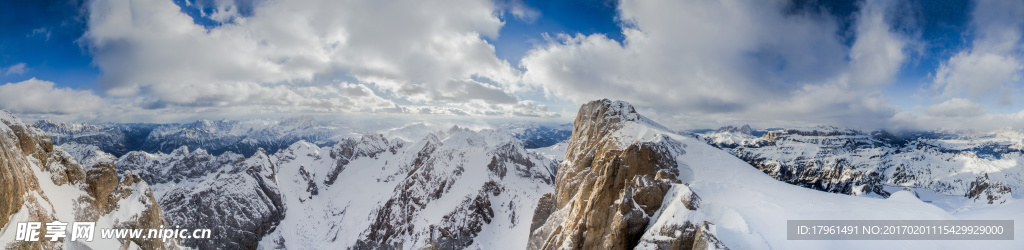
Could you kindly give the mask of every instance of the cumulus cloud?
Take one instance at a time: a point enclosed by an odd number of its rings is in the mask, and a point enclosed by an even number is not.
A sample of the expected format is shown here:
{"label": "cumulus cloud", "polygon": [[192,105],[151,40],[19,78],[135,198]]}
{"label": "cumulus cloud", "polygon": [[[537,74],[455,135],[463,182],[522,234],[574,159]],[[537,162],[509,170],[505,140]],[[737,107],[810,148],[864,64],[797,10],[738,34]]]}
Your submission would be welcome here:
{"label": "cumulus cloud", "polygon": [[67,114],[85,112],[92,112],[103,106],[103,99],[95,95],[90,91],[76,90],[65,88],[54,88],[54,82],[39,80],[34,78],[25,81],[0,85],[0,108],[8,110],[14,113],[27,114]]}
{"label": "cumulus cloud", "polygon": [[689,117],[706,117],[718,124],[747,119],[787,122],[822,122],[843,125],[878,126],[895,112],[881,94],[881,88],[890,85],[906,58],[906,52],[913,39],[896,31],[889,22],[892,10],[900,7],[886,1],[867,1],[862,3],[850,32],[854,34],[852,46],[845,46],[838,21],[832,16],[819,10],[795,11],[790,3],[782,1],[644,1],[624,0],[619,5],[619,19],[623,21],[624,42],[620,43],[601,35],[557,35],[545,46],[531,51],[521,61],[525,83],[544,89],[549,95],[567,98],[577,102],[606,97],[630,101],[640,106],[647,106],[675,125],[683,127],[703,127],[715,125],[685,120]]}
{"label": "cumulus cloud", "polygon": [[957,53],[941,65],[936,71],[930,89],[937,98],[965,97],[975,101],[987,101],[995,98],[994,104],[1004,106],[1013,104],[1015,96],[1020,94],[1013,87],[1021,85],[1021,76],[1024,66],[1022,32],[1024,32],[1024,21],[1019,17],[1024,16],[1024,2],[1016,1],[993,1],[984,0],[977,1],[972,12],[972,27],[975,33],[974,39],[969,47]]}
{"label": "cumulus cloud", "polygon": [[[481,100],[490,103],[506,103],[519,101],[506,91],[493,91],[499,88],[515,92],[518,77],[514,69],[507,62],[496,57],[493,47],[483,37],[496,38],[503,23],[495,13],[495,6],[490,0],[456,0],[440,2],[405,0],[392,2],[307,0],[293,1],[212,1],[213,11],[202,15],[222,24],[211,28],[199,25],[171,1],[97,0],[89,3],[88,29],[82,40],[103,73],[99,81],[109,95],[122,97],[147,96],[162,104],[214,106],[283,102],[292,103],[288,88],[317,82],[340,75],[345,75],[394,97],[421,103]],[[483,93],[491,98],[478,98],[474,93]]]}
{"label": "cumulus cloud", "polygon": [[538,103],[534,101],[525,100],[510,104],[490,104],[480,101],[473,101],[443,106],[405,106],[401,107],[402,113],[413,114],[434,114],[464,116],[489,116],[520,117],[533,117],[554,118],[561,117],[559,113],[549,111],[546,105]]}
{"label": "cumulus cloud", "polygon": [[958,98],[953,98],[944,102],[930,106],[925,111],[927,115],[938,117],[961,117],[965,118],[981,116],[987,113],[987,108],[979,104],[966,99]]}
{"label": "cumulus cloud", "polygon": [[26,67],[26,63],[22,62],[2,69],[0,69],[0,71],[4,72],[5,77],[6,76],[11,75],[20,75],[25,73],[29,70],[27,66]]}
{"label": "cumulus cloud", "polygon": [[495,1],[499,6],[497,7],[505,9],[516,18],[526,23],[532,23],[536,21],[542,14],[537,10],[526,5],[523,0],[499,0]]}

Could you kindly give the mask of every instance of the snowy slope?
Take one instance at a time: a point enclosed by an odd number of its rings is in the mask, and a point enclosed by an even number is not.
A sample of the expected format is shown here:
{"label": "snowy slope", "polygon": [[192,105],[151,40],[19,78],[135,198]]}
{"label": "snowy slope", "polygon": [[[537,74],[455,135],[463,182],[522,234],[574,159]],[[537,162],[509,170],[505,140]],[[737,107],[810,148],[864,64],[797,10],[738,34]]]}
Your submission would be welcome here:
{"label": "snowy slope", "polygon": [[[456,126],[426,134],[423,138],[409,142],[399,137],[389,137],[379,134],[341,140],[328,148],[301,140],[271,155],[260,149],[248,158],[230,151],[216,156],[203,149],[182,146],[168,153],[129,152],[115,161],[119,172],[134,171],[152,184],[153,191],[172,226],[217,225],[215,239],[202,241],[186,240],[181,243],[187,246],[225,248],[246,248],[258,245],[262,248],[317,249],[330,248],[376,248],[402,246],[407,249],[433,245],[445,247],[490,249],[525,245],[533,210],[540,195],[551,191],[556,161],[522,146],[522,142],[507,130],[472,130]],[[73,145],[77,152],[91,153],[93,148]]]}
{"label": "snowy slope", "polygon": [[[481,131],[453,128],[448,131],[430,134],[418,141],[404,145],[392,145],[381,137],[364,137],[360,143],[323,148],[309,143],[297,143],[275,155],[279,169],[278,179],[289,210],[277,230],[261,242],[261,247],[299,249],[400,247],[406,249],[435,245],[443,247],[492,249],[499,248],[521,248],[525,246],[532,209],[540,195],[551,190],[554,162],[537,154],[529,152],[505,133],[488,130]],[[363,152],[351,155],[344,152]],[[350,155],[341,161],[341,155]],[[331,174],[340,168],[340,174]]]}
{"label": "snowy slope", "polygon": [[[768,131],[764,136],[732,146],[713,143],[775,178],[793,184],[825,191],[857,195],[888,196],[886,189],[890,187],[904,187],[921,189],[949,196],[967,196],[981,203],[1002,203],[1011,196],[1021,198],[1014,190],[1024,189],[1024,154],[1014,147],[1020,143],[1021,133],[1010,130],[1004,130],[978,136],[926,133],[895,135],[882,131],[870,133],[830,127]],[[702,136],[708,143],[718,140],[722,133],[708,133]],[[980,197],[980,193],[993,193],[992,197]]]}
{"label": "snowy slope", "polygon": [[[1014,199],[1004,204],[984,206],[967,213],[952,214],[931,204],[920,201],[912,195],[894,195],[887,199],[876,199],[821,192],[790,185],[773,179],[726,152],[689,138],[678,138],[687,145],[687,153],[678,157],[694,170],[695,179],[689,186],[702,197],[702,207],[708,208],[704,214],[693,214],[694,218],[704,219],[717,224],[718,237],[732,249],[849,249],[882,248],[959,249],[967,248],[1008,249],[1019,247],[1020,243],[1016,241],[787,241],[783,226],[787,220],[832,219],[1006,219],[1024,220],[1024,202]],[[671,214],[680,214],[686,212],[678,209]],[[1017,232],[1014,238],[1019,239],[1024,234]]]}
{"label": "snowy slope", "polygon": [[111,163],[117,160],[117,159],[114,155],[107,153],[95,145],[84,144],[80,144],[76,142],[69,142],[62,145],[54,146],[68,153],[75,158],[77,162],[87,169],[91,168],[93,165],[101,163]]}
{"label": "snowy slope", "polygon": [[[645,229],[638,248],[655,248],[678,237],[683,230],[692,230],[692,225],[708,225],[706,232],[718,238],[710,243],[720,243],[731,249],[1020,249],[1020,240],[1010,241],[797,241],[786,240],[786,220],[874,220],[897,219],[903,220],[926,219],[955,220],[959,219],[1018,220],[1024,219],[1024,202],[1010,197],[1001,204],[974,204],[967,210],[949,211],[921,200],[909,191],[899,191],[884,199],[853,196],[826,192],[800,187],[776,180],[727,152],[707,144],[704,140],[676,134],[655,126],[646,126],[639,122],[628,122],[610,136],[599,136],[588,138],[576,138],[576,134],[571,140],[617,140],[613,145],[668,145],[678,143],[683,150],[669,150],[677,164],[673,166],[680,174],[681,183],[672,184],[658,210],[648,217],[652,220]],[[591,195],[589,200],[573,198],[557,211],[553,212],[544,227],[539,228],[535,233],[541,232],[554,221],[568,221],[573,219],[573,206],[592,204],[598,196]],[[583,152],[570,146],[565,163],[559,167],[559,177],[557,181],[561,186],[563,170],[573,169],[570,164],[575,156],[598,161],[589,154],[573,155]],[[629,218],[622,208],[636,207],[619,203],[628,199],[640,202],[626,193],[614,203],[620,213],[613,218]],[[568,247],[602,238],[570,238],[555,246]],[[857,137],[841,130],[828,130],[813,134],[846,137]],[[845,143],[850,140],[837,140],[817,138],[835,143]],[[1024,233],[1017,231],[1014,238],[1019,239]],[[585,227],[575,230],[599,230]],[[615,238],[616,231],[607,236]],[[555,229],[550,235],[559,234]],[[560,230],[572,229],[560,226]]]}

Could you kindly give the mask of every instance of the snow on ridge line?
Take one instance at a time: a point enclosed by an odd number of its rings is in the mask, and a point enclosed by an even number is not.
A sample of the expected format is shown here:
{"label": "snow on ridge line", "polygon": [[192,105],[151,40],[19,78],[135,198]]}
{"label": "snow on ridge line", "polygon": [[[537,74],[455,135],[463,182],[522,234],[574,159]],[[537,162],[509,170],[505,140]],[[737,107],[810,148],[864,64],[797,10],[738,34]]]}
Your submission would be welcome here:
{"label": "snow on ridge line", "polygon": [[[687,146],[685,154],[675,155],[681,169],[686,166],[694,171],[690,188],[702,197],[701,208],[694,213],[682,208],[669,208],[663,213],[679,215],[660,219],[685,217],[697,221],[708,221],[717,225],[716,234],[728,247],[736,249],[847,249],[880,248],[982,248],[1013,249],[1019,242],[1007,241],[854,241],[790,241],[786,239],[785,230],[778,230],[789,220],[812,219],[937,219],[953,220],[968,219],[1024,219],[1024,213],[1019,212],[1024,204],[1018,200],[1012,200],[1004,204],[976,207],[971,210],[959,213],[952,213],[925,202],[908,193],[901,193],[888,199],[876,199],[823,192],[781,182],[770,177],[740,159],[697,138],[692,138],[672,133],[664,133],[666,137],[678,140]],[[638,126],[626,126],[616,133],[628,135],[647,129],[644,134],[658,134],[662,131],[634,123]],[[636,143],[649,138],[642,136],[623,136],[619,139],[636,139],[620,142],[626,144]],[[1018,240],[1024,232],[1014,231]],[[652,222],[660,222],[657,217]]]}

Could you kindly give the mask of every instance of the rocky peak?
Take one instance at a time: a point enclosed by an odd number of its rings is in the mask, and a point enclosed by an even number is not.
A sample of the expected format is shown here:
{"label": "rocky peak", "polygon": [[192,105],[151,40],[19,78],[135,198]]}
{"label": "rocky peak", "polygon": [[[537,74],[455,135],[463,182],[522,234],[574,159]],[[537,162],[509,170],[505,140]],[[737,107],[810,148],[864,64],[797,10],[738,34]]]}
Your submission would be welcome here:
{"label": "rocky peak", "polygon": [[634,107],[628,103],[620,101],[611,101],[607,99],[593,101],[583,105],[580,109],[573,124],[573,134],[575,135],[579,132],[587,131],[592,133],[599,132],[606,132],[620,128],[622,122],[629,121],[638,121],[641,117],[636,112]]}
{"label": "rocky peak", "polygon": [[661,207],[666,196],[675,186],[685,187],[680,179],[689,180],[692,174],[687,166],[676,161],[676,156],[683,154],[685,145],[669,136],[670,132],[640,115],[626,102],[604,100],[589,102],[582,106],[576,119],[564,162],[558,166],[555,184],[555,192],[552,197],[542,199],[535,214],[548,217],[543,224],[539,222],[541,218],[535,217],[529,247],[533,249],[569,248],[574,249],[631,249],[637,246],[653,217]]}
{"label": "rocky peak", "polygon": [[[0,111],[0,228],[12,228],[11,223],[31,221],[43,222],[58,221],[94,221],[108,228],[164,228],[168,226],[149,186],[137,176],[128,171],[120,182],[113,165],[108,162],[97,164],[86,172],[69,153],[53,146],[50,138],[35,126],[27,124],[5,111]],[[177,249],[177,241],[161,241],[157,239],[133,239],[132,242],[118,242],[126,248],[131,244],[147,249]],[[0,242],[0,247],[11,249],[60,249],[62,245],[56,245],[52,242]],[[99,248],[89,242],[83,248]],[[69,204],[64,206],[57,206],[53,204]]]}
{"label": "rocky peak", "polygon": [[632,105],[623,101],[612,101],[608,99],[601,99],[603,100],[592,101],[582,106],[578,114],[577,118],[587,118],[592,119],[597,118],[620,119],[622,120],[635,121],[641,118]]}
{"label": "rocky peak", "polygon": [[976,177],[976,181],[971,181],[969,191],[964,195],[976,203],[987,204],[1000,204],[1004,203],[1012,196],[1011,189],[1006,183],[999,181],[990,181],[988,173],[985,173]]}
{"label": "rocky peak", "polygon": [[742,125],[744,126],[738,128],[734,126],[730,125],[728,126],[722,127],[714,132],[721,133],[727,132],[732,133],[738,133],[747,135],[751,135],[752,134],[752,130],[750,126],[748,125]]}

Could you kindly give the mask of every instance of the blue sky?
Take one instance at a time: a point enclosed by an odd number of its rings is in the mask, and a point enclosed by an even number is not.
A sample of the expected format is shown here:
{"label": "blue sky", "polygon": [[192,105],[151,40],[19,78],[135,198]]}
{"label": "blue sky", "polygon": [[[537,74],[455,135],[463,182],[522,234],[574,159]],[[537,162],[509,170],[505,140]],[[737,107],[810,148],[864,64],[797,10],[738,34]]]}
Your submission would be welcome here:
{"label": "blue sky", "polygon": [[365,114],[571,119],[580,103],[601,98],[624,99],[672,128],[689,129],[743,123],[764,127],[826,124],[868,128],[963,129],[1021,128],[1024,123],[1020,86],[1024,60],[1022,4],[996,1],[709,1],[457,0],[422,3],[415,1],[99,0],[53,0],[0,2],[0,98],[0,107],[26,117],[76,121],[111,121],[162,122],[244,114],[252,116],[304,113],[349,116]]}

